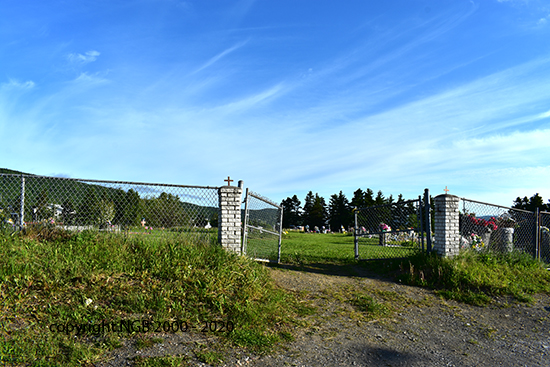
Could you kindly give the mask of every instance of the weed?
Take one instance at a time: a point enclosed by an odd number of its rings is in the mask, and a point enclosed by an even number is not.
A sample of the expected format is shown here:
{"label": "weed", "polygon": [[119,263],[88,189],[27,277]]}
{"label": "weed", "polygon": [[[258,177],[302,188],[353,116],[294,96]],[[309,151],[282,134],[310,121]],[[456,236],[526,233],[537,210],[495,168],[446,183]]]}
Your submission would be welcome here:
{"label": "weed", "polygon": [[194,350],[195,355],[199,361],[200,361],[207,364],[216,364],[220,362],[223,362],[223,356],[221,353],[214,351],[203,349],[199,350]]}
{"label": "weed", "polygon": [[376,301],[372,296],[363,294],[358,294],[349,302],[356,307],[359,311],[364,312],[372,319],[382,317],[388,315],[390,311],[387,306]]}

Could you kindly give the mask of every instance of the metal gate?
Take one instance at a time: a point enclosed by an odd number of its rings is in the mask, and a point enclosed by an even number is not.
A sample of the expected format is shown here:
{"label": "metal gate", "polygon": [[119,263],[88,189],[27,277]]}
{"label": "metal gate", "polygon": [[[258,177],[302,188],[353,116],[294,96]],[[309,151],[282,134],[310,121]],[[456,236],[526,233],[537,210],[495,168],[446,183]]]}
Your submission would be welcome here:
{"label": "metal gate", "polygon": [[[354,235],[355,258],[358,260],[400,258],[408,257],[421,251],[431,251],[431,229],[427,232],[424,228],[431,228],[432,217],[430,210],[424,210],[425,207],[430,208],[429,199],[429,194],[425,193],[424,203],[420,197],[417,199],[354,209],[355,224]],[[430,233],[429,237],[424,235]],[[426,236],[426,245],[424,239]]]}
{"label": "metal gate", "polygon": [[283,213],[282,207],[276,204],[270,200],[250,191],[247,188],[246,193],[244,215],[242,253],[258,261],[280,263],[281,249],[282,225]]}

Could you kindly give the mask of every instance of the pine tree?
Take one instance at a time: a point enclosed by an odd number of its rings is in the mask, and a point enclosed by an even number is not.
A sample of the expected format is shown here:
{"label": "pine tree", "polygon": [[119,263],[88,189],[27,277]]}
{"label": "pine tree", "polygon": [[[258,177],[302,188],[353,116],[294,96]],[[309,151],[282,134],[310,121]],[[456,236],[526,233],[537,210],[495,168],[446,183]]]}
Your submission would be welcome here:
{"label": "pine tree", "polygon": [[543,198],[537,193],[528,199],[526,196],[522,199],[518,196],[514,202],[513,208],[526,210],[535,212],[537,208],[541,211],[550,211],[550,204],[544,204]]}
{"label": "pine tree", "polygon": [[288,197],[282,201],[281,205],[283,208],[283,228],[288,228],[292,225],[300,225],[301,221],[301,202],[295,194],[292,198]]}
{"label": "pine tree", "polygon": [[329,207],[328,212],[330,226],[334,231],[342,227],[347,228],[351,223],[351,211],[350,204],[345,196],[341,190],[338,195],[335,194],[331,196],[329,203]]}
{"label": "pine tree", "polygon": [[307,225],[311,226],[311,223],[312,219],[311,215],[315,201],[315,198],[312,192],[313,191],[309,191],[304,201],[302,220],[304,226]]}

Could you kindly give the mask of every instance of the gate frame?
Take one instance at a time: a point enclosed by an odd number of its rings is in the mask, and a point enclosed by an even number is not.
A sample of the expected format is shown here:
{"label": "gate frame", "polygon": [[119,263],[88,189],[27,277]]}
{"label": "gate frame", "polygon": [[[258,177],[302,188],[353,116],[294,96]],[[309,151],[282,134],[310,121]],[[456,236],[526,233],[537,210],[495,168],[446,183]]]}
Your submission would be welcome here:
{"label": "gate frame", "polygon": [[[264,262],[275,263],[279,264],[281,257],[282,230],[283,212],[283,208],[270,200],[262,196],[250,191],[247,187],[245,197],[245,203],[242,240],[241,249],[241,253],[246,255],[248,232],[248,228],[256,229],[260,231],[272,234],[278,236],[278,254],[276,262],[268,259],[254,258],[255,261]],[[250,197],[257,199],[275,207],[280,211],[279,226],[279,233],[273,232],[260,227],[253,226],[249,224],[249,205]]]}

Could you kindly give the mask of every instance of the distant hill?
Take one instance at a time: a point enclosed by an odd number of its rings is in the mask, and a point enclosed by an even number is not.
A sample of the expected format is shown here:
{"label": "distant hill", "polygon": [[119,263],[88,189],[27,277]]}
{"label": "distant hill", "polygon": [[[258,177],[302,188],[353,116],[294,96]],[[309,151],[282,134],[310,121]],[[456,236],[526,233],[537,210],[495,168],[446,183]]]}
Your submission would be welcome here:
{"label": "distant hill", "polygon": [[[216,206],[204,206],[185,201],[185,195],[177,198],[169,188],[158,196],[141,195],[128,187],[111,187],[110,183],[89,182],[71,179],[39,176],[5,168],[0,168],[0,210],[10,214],[19,213],[21,204],[22,181],[19,175],[25,175],[24,187],[25,197],[24,204],[25,218],[36,218],[35,211],[47,212],[46,208],[56,208],[63,213],[79,216],[74,219],[88,225],[91,216],[98,217],[91,212],[100,211],[101,206],[112,202],[114,213],[113,224],[126,223],[138,224],[142,217],[148,218],[148,224],[158,227],[168,227],[167,223],[176,222],[183,226],[185,218],[191,218],[198,222],[206,224],[206,220],[213,221],[219,210]],[[37,217],[51,217],[50,213]]]}

